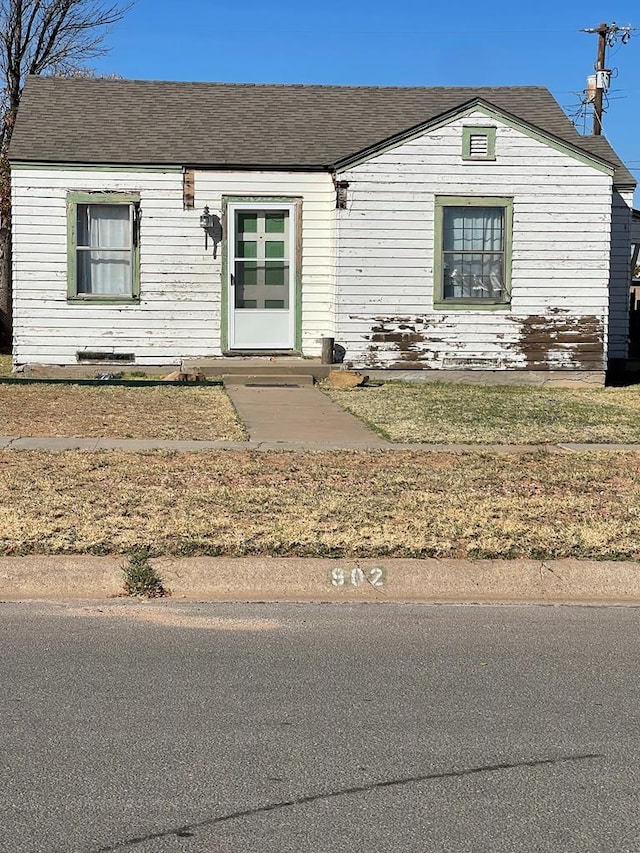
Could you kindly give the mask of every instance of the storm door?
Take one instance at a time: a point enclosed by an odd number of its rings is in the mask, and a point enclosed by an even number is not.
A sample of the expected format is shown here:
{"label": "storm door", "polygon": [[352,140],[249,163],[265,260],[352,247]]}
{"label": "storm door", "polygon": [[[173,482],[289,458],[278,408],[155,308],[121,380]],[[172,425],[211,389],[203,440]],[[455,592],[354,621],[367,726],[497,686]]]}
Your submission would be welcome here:
{"label": "storm door", "polygon": [[230,204],[227,215],[232,228],[228,239],[229,299],[229,348],[242,350],[292,350],[295,343],[295,275],[294,206],[265,206]]}

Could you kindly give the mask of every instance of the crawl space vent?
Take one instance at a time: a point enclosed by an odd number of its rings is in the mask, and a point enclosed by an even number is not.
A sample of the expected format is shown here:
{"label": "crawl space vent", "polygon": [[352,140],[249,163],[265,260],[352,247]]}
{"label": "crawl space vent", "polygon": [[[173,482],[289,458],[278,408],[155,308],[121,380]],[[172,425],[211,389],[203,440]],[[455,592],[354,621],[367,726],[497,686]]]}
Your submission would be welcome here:
{"label": "crawl space vent", "polygon": [[91,351],[76,352],[78,362],[115,362],[119,363],[126,362],[135,362],[135,355],[132,353],[119,353]]}

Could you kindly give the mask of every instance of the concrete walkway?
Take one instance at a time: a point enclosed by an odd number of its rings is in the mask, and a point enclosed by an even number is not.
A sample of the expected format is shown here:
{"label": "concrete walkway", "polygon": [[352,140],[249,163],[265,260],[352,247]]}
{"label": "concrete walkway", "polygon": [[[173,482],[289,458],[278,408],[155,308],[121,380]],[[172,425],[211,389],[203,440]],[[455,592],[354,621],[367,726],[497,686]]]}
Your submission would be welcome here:
{"label": "concrete walkway", "polygon": [[225,389],[248,432],[252,442],[265,442],[283,444],[330,446],[334,444],[350,448],[363,447],[372,448],[389,446],[388,442],[375,434],[356,418],[342,409],[319,390],[309,384],[296,387],[271,387],[227,384]]}

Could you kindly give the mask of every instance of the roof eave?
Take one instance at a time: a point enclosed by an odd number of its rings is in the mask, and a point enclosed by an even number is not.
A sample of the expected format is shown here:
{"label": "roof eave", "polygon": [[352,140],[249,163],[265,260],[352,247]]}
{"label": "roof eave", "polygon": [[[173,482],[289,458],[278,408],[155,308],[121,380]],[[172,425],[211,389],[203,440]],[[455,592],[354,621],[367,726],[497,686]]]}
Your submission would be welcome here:
{"label": "roof eave", "polygon": [[191,162],[183,164],[185,168],[199,169],[205,171],[211,171],[215,170],[222,171],[276,171],[281,172],[285,171],[304,172],[327,172],[332,170],[332,166],[325,164],[271,164],[249,163],[212,163]]}
{"label": "roof eave", "polygon": [[77,160],[69,159],[62,160],[37,158],[9,157],[10,167],[36,167],[104,169],[133,168],[161,170],[173,170],[186,168],[207,171],[264,171],[327,172],[332,171],[332,166],[325,164],[299,164],[239,163],[224,163],[193,161],[178,162],[122,161],[106,160],[102,161],[81,159]]}

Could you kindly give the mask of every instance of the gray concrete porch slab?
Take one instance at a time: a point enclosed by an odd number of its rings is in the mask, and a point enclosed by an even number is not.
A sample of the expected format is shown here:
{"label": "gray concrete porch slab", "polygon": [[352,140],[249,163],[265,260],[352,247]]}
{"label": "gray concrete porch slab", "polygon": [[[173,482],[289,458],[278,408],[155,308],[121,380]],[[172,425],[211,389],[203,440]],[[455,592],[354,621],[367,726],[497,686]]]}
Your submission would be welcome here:
{"label": "gray concrete porch slab", "polygon": [[194,359],[184,359],[182,363],[182,370],[189,373],[201,373],[209,378],[213,377],[239,375],[244,376],[307,376],[319,379],[325,378],[335,366],[321,363],[320,359],[291,356],[256,357],[252,356],[235,356],[233,357],[206,357]]}

